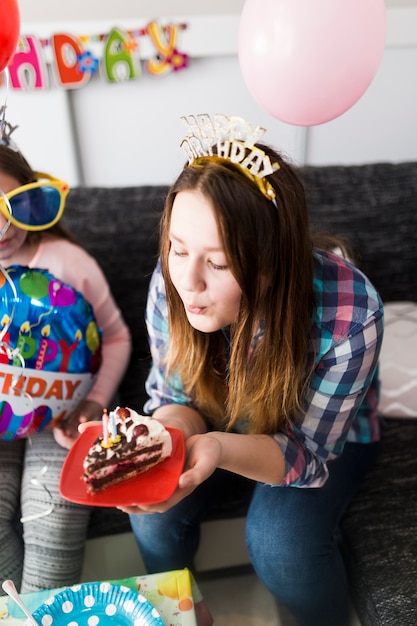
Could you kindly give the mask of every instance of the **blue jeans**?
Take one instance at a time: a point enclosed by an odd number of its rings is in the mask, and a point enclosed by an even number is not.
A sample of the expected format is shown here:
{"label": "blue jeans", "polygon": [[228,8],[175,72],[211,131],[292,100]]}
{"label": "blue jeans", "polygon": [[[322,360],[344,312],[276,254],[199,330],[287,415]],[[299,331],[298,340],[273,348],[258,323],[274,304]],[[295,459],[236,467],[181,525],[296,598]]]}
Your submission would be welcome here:
{"label": "blue jeans", "polygon": [[[361,444],[347,443],[341,458],[329,463],[329,479],[322,488],[308,489],[285,487],[273,487],[262,484],[255,485],[247,516],[246,531],[247,543],[252,563],[258,576],[280,603],[288,608],[300,626],[348,626],[348,589],[344,564],[339,548],[338,535],[339,522],[351,499],[374,460],[377,444]],[[132,528],[146,567],[150,573],[188,567],[193,570],[193,559],[198,547],[200,522],[208,515],[213,502],[222,497],[227,485],[228,473],[218,470],[214,475],[175,507],[163,514],[130,516]]]}

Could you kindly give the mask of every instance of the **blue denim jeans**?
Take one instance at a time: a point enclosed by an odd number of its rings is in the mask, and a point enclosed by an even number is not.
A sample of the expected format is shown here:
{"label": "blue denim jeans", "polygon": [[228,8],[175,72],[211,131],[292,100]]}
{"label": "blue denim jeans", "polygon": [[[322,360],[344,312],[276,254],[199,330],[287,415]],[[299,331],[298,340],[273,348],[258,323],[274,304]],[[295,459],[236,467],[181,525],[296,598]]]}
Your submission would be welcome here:
{"label": "blue denim jeans", "polygon": [[[246,531],[247,543],[252,563],[258,576],[280,603],[288,608],[300,626],[347,626],[349,620],[348,601],[348,589],[344,564],[339,548],[338,529],[341,518],[363,477],[372,465],[378,444],[359,444],[347,443],[341,458],[329,463],[329,479],[323,487],[311,489],[284,487],[273,487],[262,484],[255,485],[247,516]],[[150,573],[188,567],[193,570],[193,559],[198,547],[200,522],[207,516],[214,501],[219,501],[227,487],[228,473],[218,470],[213,476],[180,503],[166,513],[149,515],[134,515],[130,517],[133,531],[145,564]]]}

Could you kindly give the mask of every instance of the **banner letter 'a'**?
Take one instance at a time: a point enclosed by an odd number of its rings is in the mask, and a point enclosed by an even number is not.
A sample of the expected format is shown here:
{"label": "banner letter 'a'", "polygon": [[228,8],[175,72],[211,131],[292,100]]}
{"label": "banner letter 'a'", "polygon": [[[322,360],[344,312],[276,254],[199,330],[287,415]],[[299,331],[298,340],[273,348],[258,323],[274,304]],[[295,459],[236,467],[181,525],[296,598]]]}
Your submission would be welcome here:
{"label": "banner letter 'a'", "polygon": [[101,67],[101,73],[105,79],[111,82],[121,82],[136,78],[140,72],[138,63],[133,57],[127,44],[127,37],[121,30],[114,28],[108,35],[103,53],[103,61]]}

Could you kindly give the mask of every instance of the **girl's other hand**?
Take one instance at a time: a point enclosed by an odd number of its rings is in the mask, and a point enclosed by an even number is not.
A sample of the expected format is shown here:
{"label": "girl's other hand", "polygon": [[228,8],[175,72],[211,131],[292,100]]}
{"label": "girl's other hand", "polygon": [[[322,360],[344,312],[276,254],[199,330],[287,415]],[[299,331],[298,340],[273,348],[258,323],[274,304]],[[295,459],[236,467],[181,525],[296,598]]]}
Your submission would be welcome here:
{"label": "girl's other hand", "polygon": [[98,424],[102,414],[102,409],[101,405],[94,401],[85,400],[78,405],[71,415],[58,426],[53,429],[53,432],[55,440],[60,446],[69,449],[82,431],[79,426],[95,421]]}

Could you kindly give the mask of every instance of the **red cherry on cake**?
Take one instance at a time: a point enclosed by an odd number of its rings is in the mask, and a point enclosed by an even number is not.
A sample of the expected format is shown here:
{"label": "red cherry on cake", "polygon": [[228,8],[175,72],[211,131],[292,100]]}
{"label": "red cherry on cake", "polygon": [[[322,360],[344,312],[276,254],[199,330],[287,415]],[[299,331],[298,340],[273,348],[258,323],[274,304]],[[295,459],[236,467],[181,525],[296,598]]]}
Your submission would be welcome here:
{"label": "red cherry on cake", "polygon": [[144,424],[139,424],[134,427],[134,436],[136,437],[143,436],[147,436],[149,433],[148,427]]}
{"label": "red cherry on cake", "polygon": [[117,414],[120,419],[123,420],[128,419],[126,418],[130,417],[130,413],[129,409],[123,407],[119,407],[117,410]]}

